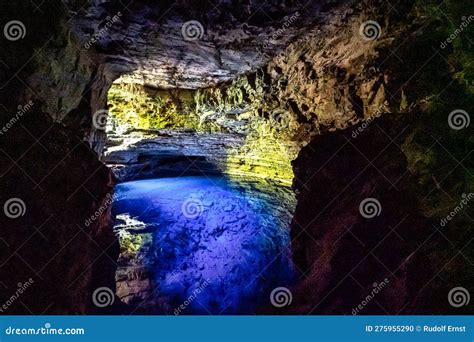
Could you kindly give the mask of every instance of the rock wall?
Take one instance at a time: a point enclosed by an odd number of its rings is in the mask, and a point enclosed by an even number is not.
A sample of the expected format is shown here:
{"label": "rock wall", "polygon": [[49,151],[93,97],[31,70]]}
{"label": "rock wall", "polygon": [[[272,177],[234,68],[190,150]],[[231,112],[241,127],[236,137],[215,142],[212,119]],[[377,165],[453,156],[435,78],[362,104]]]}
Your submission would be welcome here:
{"label": "rock wall", "polygon": [[[445,230],[446,217],[465,200],[472,192],[472,164],[469,157],[473,144],[466,129],[454,129],[447,115],[460,108],[468,112],[472,105],[472,86],[466,77],[471,71],[469,63],[464,62],[469,55],[460,43],[433,53],[456,27],[446,23],[446,19],[433,15],[434,3],[417,1],[402,1],[392,10],[382,3],[376,9],[365,2],[343,6],[324,14],[322,21],[264,67],[220,86],[197,90],[192,97],[188,95],[185,108],[195,118],[194,125],[205,122],[221,129],[247,135],[246,147],[261,161],[269,159],[266,147],[276,141],[286,148],[287,161],[295,159],[297,152],[302,149],[294,163],[295,190],[298,194],[298,204],[292,228],[295,260],[301,272],[302,284],[295,287],[295,303],[285,312],[298,313],[382,314],[463,312],[448,305],[447,292],[458,285],[469,288],[473,278],[472,272],[463,271],[470,263],[470,218],[466,210],[455,217]],[[358,205],[366,198],[376,198],[381,204],[381,215],[371,221],[361,216]],[[375,40],[363,39],[360,30],[366,20],[378,20],[381,35]],[[449,2],[442,9],[453,16],[464,13],[463,5]],[[381,294],[374,300],[359,307],[375,289]],[[460,41],[468,44],[464,35]]]}
{"label": "rock wall", "polygon": [[[361,121],[392,112],[399,112],[406,100],[403,93],[392,96],[385,91],[385,87],[393,87],[390,71],[376,64],[381,52],[390,49],[396,36],[402,34],[404,28],[395,15],[383,16],[384,6],[377,9],[364,3],[357,4],[343,3],[335,9],[330,6],[318,13],[318,24],[306,28],[304,34],[263,67],[246,73],[220,85],[194,90],[176,89],[167,91],[123,83],[128,81],[122,78],[111,88],[109,99],[112,114],[122,122],[138,128],[187,128],[203,132],[230,132],[245,136],[245,143],[236,151],[230,151],[227,160],[231,168],[243,174],[259,175],[287,181],[293,178],[290,162],[295,159],[301,147],[309,143],[314,136],[349,127]],[[369,42],[359,33],[362,23],[370,19],[380,19],[383,37]],[[400,11],[409,8],[409,1],[399,5]]]}
{"label": "rock wall", "polygon": [[[18,1],[13,5],[2,5],[2,22],[20,18],[27,29],[24,40],[12,41],[2,34],[0,55],[1,65],[0,116],[3,128],[0,138],[0,173],[2,214],[0,218],[0,256],[0,301],[4,314],[49,314],[84,313],[88,311],[92,292],[98,286],[113,286],[114,262],[118,254],[118,245],[108,226],[107,211],[102,215],[95,215],[96,208],[106,206],[104,199],[111,190],[113,183],[109,170],[101,163],[86,140],[91,128],[91,111],[105,104],[106,96],[100,94],[105,83],[102,69],[81,49],[66,25],[64,8],[59,0],[43,3],[41,12],[36,12],[30,1]],[[86,222],[93,215],[95,220]],[[6,203],[10,203],[9,212]]]}
{"label": "rock wall", "polygon": [[[421,314],[470,312],[469,308],[453,308],[449,304],[447,295],[452,288],[461,286],[469,289],[473,276],[468,266],[472,241],[470,235],[469,198],[474,197],[470,187],[470,181],[447,174],[457,167],[447,159],[444,163],[443,180],[446,185],[454,181],[456,185],[448,190],[436,181],[437,177],[425,162],[430,158],[447,157],[442,147],[429,150],[413,142],[413,138],[436,142],[430,133],[414,129],[416,119],[397,117],[374,120],[368,127],[360,126],[318,137],[302,150],[294,164],[295,176],[294,187],[298,194],[292,230],[294,260],[301,274],[301,283],[295,289],[295,302],[286,312],[320,314]],[[442,220],[457,207],[464,210],[448,224]],[[372,212],[364,211],[364,202],[373,204]],[[427,172],[432,179],[429,185],[423,182]],[[414,151],[418,160],[414,166]]]}
{"label": "rock wall", "polygon": [[[265,5],[269,13],[277,14],[271,23],[258,14],[246,28],[244,14],[261,5],[253,1],[239,7],[228,22],[225,9],[217,12],[193,5],[183,18],[156,23],[157,8],[138,0],[126,17],[89,50],[84,45],[108,15],[117,13],[118,2],[74,1],[50,1],[42,3],[38,14],[30,0],[22,0],[1,7],[2,23],[21,18],[28,30],[24,40],[14,41],[1,37],[0,62],[0,116],[3,124],[0,139],[2,205],[16,197],[26,204],[24,216],[14,219],[1,215],[0,304],[10,299],[7,313],[86,313],[91,293],[97,286],[113,287],[113,265],[118,252],[105,215],[86,226],[85,220],[102,207],[113,180],[95,153],[103,148],[105,133],[92,127],[92,114],[106,106],[108,86],[122,73],[142,74],[145,85],[192,90],[212,84],[210,88],[191,92],[194,111],[222,129],[248,137],[241,150],[252,162],[242,162],[242,170],[275,176],[275,159],[284,160],[284,178],[291,173],[289,162],[303,149],[294,163],[299,202],[292,227],[295,255],[303,280],[295,290],[295,305],[289,312],[350,313],[356,300],[388,274],[390,284],[365,312],[416,313],[452,312],[446,301],[446,290],[455,286],[472,286],[472,219],[466,214],[456,214],[442,230],[436,225],[452,211],[466,194],[473,193],[472,137],[467,129],[451,128],[447,116],[455,110],[472,111],[472,45],[467,38],[472,32],[472,25],[452,43],[439,48],[458,27],[457,20],[472,11],[472,5],[446,0],[441,10],[455,21],[439,14],[437,0],[403,0],[395,5],[379,0],[312,2],[298,23],[273,43],[268,40],[283,24],[284,16],[293,13],[298,4],[275,1]],[[211,31],[204,45],[182,42],[180,31],[184,20],[201,19]],[[371,221],[360,217],[357,210],[361,194],[378,198],[383,208],[380,216]],[[369,20],[378,21],[382,34],[375,40],[361,39],[360,25]],[[349,128],[361,120],[401,114],[372,125],[361,138]],[[11,297],[30,277],[34,281],[18,302]],[[341,191],[350,185],[350,194],[343,193],[334,203],[330,187]],[[282,53],[269,61],[297,36],[301,36]],[[189,79],[185,74],[190,60],[194,60]],[[401,212],[410,216],[396,227]],[[417,242],[422,246],[420,253],[412,251]],[[377,160],[373,153],[387,147]],[[435,273],[418,265],[433,265]],[[188,5],[181,2],[173,15]],[[337,158],[330,155],[344,146]],[[151,54],[160,57],[148,64]],[[369,165],[362,175],[354,173]],[[213,55],[213,63],[206,62],[209,55]],[[165,73],[147,72],[151,68]],[[269,167],[257,163],[268,161]]]}
{"label": "rock wall", "polygon": [[[7,307],[6,313],[84,313],[90,299],[89,295],[93,289],[92,279],[106,285],[107,271],[113,271],[113,261],[117,251],[114,237],[107,228],[108,224],[106,216],[94,219],[89,225],[85,218],[93,216],[96,209],[104,205],[102,200],[111,189],[112,183],[108,169],[98,161],[95,152],[72,132],[52,122],[37,106],[28,112],[21,122],[9,130],[7,136],[1,139],[2,146],[8,146],[8,152],[3,151],[0,160],[2,164],[2,206],[10,200],[23,206],[17,215],[10,217],[2,215],[1,239],[2,244],[1,271],[2,288],[0,301],[13,303]],[[18,300],[11,300],[20,285],[31,278],[34,282]]]}
{"label": "rock wall", "polygon": [[[223,1],[217,4],[205,3],[200,1],[154,2],[139,0],[124,4],[108,0],[98,0],[78,1],[66,0],[66,5],[69,11],[74,32],[83,42],[85,47],[95,50],[105,57],[113,70],[120,71],[122,81],[126,83],[136,83],[164,89],[197,89],[227,81],[244,72],[249,72],[265,64],[275,53],[283,48],[295,37],[303,32],[305,28],[317,19],[317,15],[300,15],[291,19],[302,5],[294,1],[271,0],[264,3],[252,0],[243,2]],[[333,1],[315,1],[307,4],[305,10],[312,14],[317,14],[318,9],[324,3]]]}
{"label": "rock wall", "polygon": [[[356,117],[358,108],[368,120],[356,126],[316,137],[300,153],[294,164],[295,179],[294,187],[298,195],[292,231],[294,257],[301,274],[301,284],[294,288],[294,302],[282,310],[269,309],[263,311],[273,313],[336,314],[399,314],[468,313],[473,310],[468,305],[457,308],[449,304],[448,292],[455,287],[463,287],[472,292],[472,221],[470,213],[473,184],[471,155],[473,146],[468,127],[469,115],[462,117],[455,125],[449,113],[472,112],[472,88],[463,76],[471,72],[470,66],[462,61],[467,52],[458,45],[433,53],[453,30],[445,19],[436,15],[426,22],[436,4],[415,2],[404,18],[390,25],[374,48],[376,52],[372,59],[362,59],[365,71],[380,68],[382,82],[377,92],[373,88],[371,78],[363,75],[359,88],[352,83],[342,87],[345,95],[337,105],[350,103],[350,88],[356,86],[360,106],[344,112]],[[376,120],[377,110],[371,115],[369,98],[380,105],[384,92],[392,113]],[[466,13],[463,5],[449,1],[441,10],[450,15]],[[362,215],[363,202],[368,199],[378,205],[370,219]],[[323,107],[338,111],[329,100]],[[416,30],[416,34],[404,34],[402,29],[409,31]],[[322,93],[334,93],[332,87]],[[356,64],[350,63],[352,71]],[[325,50],[325,55],[334,52]]]}
{"label": "rock wall", "polygon": [[[352,135],[352,129],[318,137],[302,150],[294,165],[295,171],[295,188],[299,194],[297,198],[298,203],[292,228],[294,259],[302,275],[302,283],[297,287],[294,306],[296,312],[316,314],[388,314],[433,312],[439,303],[443,303],[444,291],[433,291],[428,285],[438,266],[428,255],[440,237],[427,218],[422,216],[418,199],[413,192],[415,185],[407,169],[407,160],[400,148],[402,127],[397,120],[385,119],[373,122],[361,135],[354,139]],[[379,284],[385,284],[373,299],[366,300],[367,296],[374,295],[372,291]],[[367,302],[362,309],[356,309],[363,301]]]}
{"label": "rock wall", "polygon": [[[227,87],[191,91],[187,90],[177,90],[169,91],[146,88],[134,85],[114,84],[109,93],[110,119],[108,137],[108,148],[105,152],[105,161],[110,164],[120,164],[121,160],[137,168],[144,163],[149,163],[154,151],[168,157],[172,155],[191,158],[206,158],[207,162],[213,164],[217,171],[232,175],[271,179],[290,184],[293,176],[290,162],[296,155],[297,148],[294,142],[277,138],[274,134],[269,120],[259,116],[257,104],[259,94],[257,90],[250,88],[245,77],[240,82]],[[249,95],[243,99],[242,86],[249,90]],[[135,158],[127,160],[126,155],[135,154]],[[155,170],[155,174],[159,177],[159,171]],[[135,151],[131,152],[131,145]]]}

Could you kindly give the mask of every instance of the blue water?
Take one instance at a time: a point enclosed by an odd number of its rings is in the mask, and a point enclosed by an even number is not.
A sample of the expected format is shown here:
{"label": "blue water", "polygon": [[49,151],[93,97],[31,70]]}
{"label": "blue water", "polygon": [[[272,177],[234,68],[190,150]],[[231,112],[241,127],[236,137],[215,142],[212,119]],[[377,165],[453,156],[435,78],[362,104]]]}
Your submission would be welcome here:
{"label": "blue water", "polygon": [[[155,307],[156,313],[179,314],[252,314],[258,307],[268,305],[271,290],[279,286],[289,286],[293,278],[290,250],[289,218],[274,206],[279,200],[277,194],[267,193],[256,186],[242,186],[219,177],[200,176],[143,180],[123,183],[116,186],[116,199],[113,205],[114,216],[125,214],[144,225],[140,229],[151,236],[151,241],[141,246],[136,258],[127,261],[131,264],[138,263],[146,268],[151,275],[153,290],[149,297],[145,297],[143,305],[149,307],[161,303]],[[118,230],[128,228],[121,226]]]}

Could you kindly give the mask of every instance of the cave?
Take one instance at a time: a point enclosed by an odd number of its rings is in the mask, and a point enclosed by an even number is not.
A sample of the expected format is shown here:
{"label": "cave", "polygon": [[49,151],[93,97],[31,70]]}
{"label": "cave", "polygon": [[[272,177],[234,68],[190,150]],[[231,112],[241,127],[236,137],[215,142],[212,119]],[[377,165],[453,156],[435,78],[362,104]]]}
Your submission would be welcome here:
{"label": "cave", "polygon": [[0,94],[0,228],[0,314],[270,315],[473,314],[469,300],[474,278],[472,222],[473,176],[473,143],[469,118],[473,110],[472,22],[472,5],[453,1],[420,0],[384,1],[283,0],[253,1],[165,1],[55,0],[38,3],[23,0],[1,5]]}
{"label": "cave", "polygon": [[[291,258],[290,237],[290,224],[296,201],[291,186],[293,176],[289,154],[290,146],[265,133],[266,120],[250,120],[249,106],[240,87],[218,89],[226,94],[225,98],[211,94],[216,89],[190,90],[175,89],[166,91],[123,82],[133,77],[127,76],[114,81],[108,93],[108,111],[98,111],[95,122],[104,124],[106,135],[102,160],[113,172],[116,183],[113,194],[112,215],[114,222],[113,230],[119,239],[120,253],[117,263],[117,297],[135,312],[162,314],[253,314],[258,306],[263,305],[275,287],[290,287],[295,277]],[[180,305],[189,301],[185,309],[180,309]],[[195,300],[187,300],[201,293]]]}

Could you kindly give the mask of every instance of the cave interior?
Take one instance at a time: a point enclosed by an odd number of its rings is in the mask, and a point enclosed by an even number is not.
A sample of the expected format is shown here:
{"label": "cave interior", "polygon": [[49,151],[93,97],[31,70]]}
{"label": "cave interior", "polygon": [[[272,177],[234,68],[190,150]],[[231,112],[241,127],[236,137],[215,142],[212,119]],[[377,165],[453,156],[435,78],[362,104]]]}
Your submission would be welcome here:
{"label": "cave interior", "polygon": [[3,30],[0,53],[0,203],[3,207],[0,236],[0,302],[8,303],[0,311],[15,314],[127,314],[200,315],[241,314],[472,314],[472,305],[453,305],[450,295],[457,288],[468,294],[474,284],[473,211],[474,186],[473,139],[469,114],[474,108],[473,26],[469,26],[474,5],[450,0],[402,0],[394,4],[384,0],[344,1],[320,0],[172,1],[53,0],[37,4],[25,0],[0,5]]}

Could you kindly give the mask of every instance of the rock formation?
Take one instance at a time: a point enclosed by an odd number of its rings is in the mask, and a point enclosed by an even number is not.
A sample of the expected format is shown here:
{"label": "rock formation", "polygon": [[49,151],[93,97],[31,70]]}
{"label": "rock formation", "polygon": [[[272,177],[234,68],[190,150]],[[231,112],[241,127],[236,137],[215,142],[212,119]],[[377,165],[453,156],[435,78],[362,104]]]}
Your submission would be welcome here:
{"label": "rock formation", "polygon": [[[459,286],[472,290],[472,203],[455,215],[450,215],[460,202],[474,192],[470,116],[473,110],[472,26],[461,25],[471,19],[472,5],[453,1],[403,0],[395,4],[377,0],[351,1],[309,1],[305,6],[296,1],[224,1],[214,5],[195,1],[177,2],[73,0],[44,2],[40,5],[23,0],[2,5],[1,25],[18,19],[24,26],[23,36],[0,36],[0,163],[1,206],[14,199],[25,207],[18,218],[0,215],[0,304],[8,302],[6,313],[53,313],[124,312],[119,302],[100,310],[91,303],[92,292],[102,285],[115,289],[114,277],[119,248],[112,230],[109,195],[117,177],[127,179],[119,168],[170,146],[171,138],[194,144],[186,147],[204,161],[248,175],[293,183],[297,201],[291,231],[294,260],[301,277],[293,289],[293,303],[285,308],[262,307],[257,312],[272,313],[350,314],[375,287],[387,278],[389,284],[358,313],[470,313],[472,305],[454,309],[446,299],[449,289]],[[109,93],[110,111],[125,122],[144,125],[134,132],[137,150],[126,155],[112,152],[122,141],[96,125],[97,112],[107,110]],[[370,219],[361,216],[359,206],[365,198],[377,198],[381,208],[379,215]],[[161,170],[176,171],[181,165],[176,161],[157,162],[149,175]],[[12,299],[19,286],[32,278],[34,283],[19,299]],[[109,163],[116,164],[115,177],[102,162],[105,146]],[[128,115],[135,105],[144,105],[141,118]],[[217,132],[224,137],[217,145],[212,139]],[[230,147],[235,151],[225,158],[223,151]],[[123,100],[128,96],[139,100],[136,104]]]}

